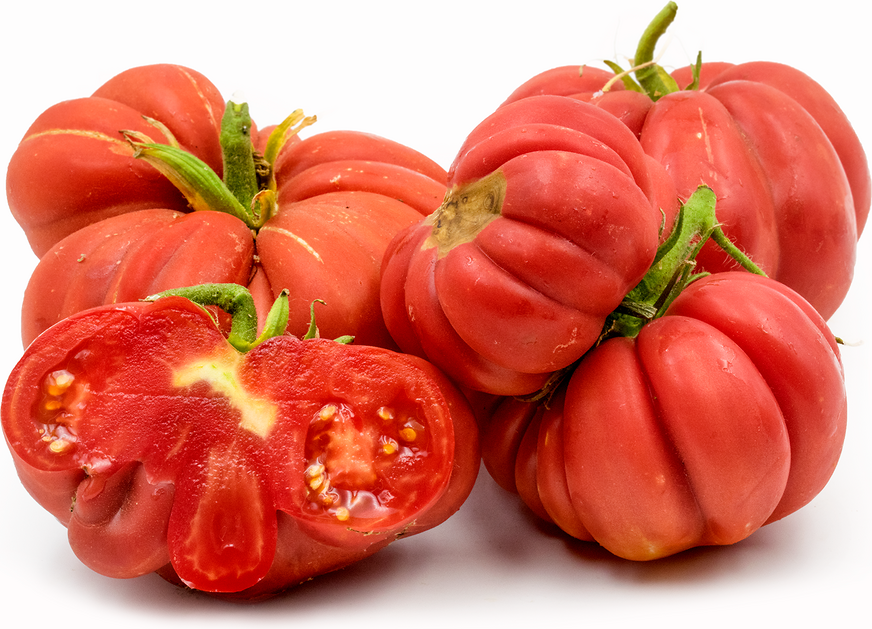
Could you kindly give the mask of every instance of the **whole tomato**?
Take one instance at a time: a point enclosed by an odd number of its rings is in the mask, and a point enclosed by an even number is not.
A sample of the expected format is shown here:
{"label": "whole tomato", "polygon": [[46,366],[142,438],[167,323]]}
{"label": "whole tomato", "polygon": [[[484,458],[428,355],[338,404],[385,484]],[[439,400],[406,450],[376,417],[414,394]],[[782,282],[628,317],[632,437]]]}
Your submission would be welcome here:
{"label": "whole tomato", "polygon": [[666,175],[644,154],[635,137],[619,120],[590,104],[547,94],[502,107],[470,132],[449,171],[448,192],[440,208],[421,222],[400,232],[386,251],[382,274],[382,307],[387,327],[402,350],[428,358],[469,389],[500,395],[526,394],[536,390],[555,372],[577,360],[596,340],[606,317],[645,273],[653,259],[664,222],[673,222],[678,200]]}
{"label": "whole tomato", "polygon": [[[149,298],[155,301],[105,305],[71,315],[32,342],[11,374],[2,399],[2,427],[21,480],[34,499],[67,527],[70,546],[84,564],[107,577],[130,578],[156,571],[173,583],[233,599],[263,598],[366,557],[399,539],[434,527],[456,512],[471,490],[480,465],[476,422],[464,397],[439,371],[421,359],[378,348],[281,334],[288,317],[285,294],[270,312],[264,332],[256,337],[254,302],[239,285],[206,285]],[[199,303],[225,307],[234,319],[228,337]]]}
{"label": "whole tomato", "polygon": [[[482,433],[484,464],[500,486],[519,495],[532,511],[578,539],[597,542],[615,555],[634,560],[657,559],[695,546],[734,544],[764,525],[797,511],[821,491],[835,470],[845,436],[847,411],[844,376],[837,342],[817,311],[797,293],[775,280],[753,273],[735,271],[681,278],[662,301],[656,288],[650,292],[651,301],[663,302],[660,312],[636,321],[619,314],[614,325],[551,394],[533,402],[510,397],[495,408]],[[666,273],[655,281],[656,269],[644,281],[660,287],[685,258],[683,253],[665,265]]]}
{"label": "whole tomato", "polygon": [[[719,199],[718,214],[727,235],[754,259],[767,274],[796,290],[827,318],[839,307],[852,281],[857,241],[865,225],[872,199],[872,181],[866,155],[848,119],[831,96],[809,76],[788,65],[769,62],[734,64],[723,62],[700,63],[668,73],[652,63],[654,46],[675,16],[676,6],[670,2],[652,23],[640,42],[635,59],[637,83],[625,73],[614,74],[595,68],[566,66],[550,69],[522,84],[505,102],[512,103],[532,95],[554,93],[589,101],[620,118],[636,133],[645,152],[661,163],[671,176],[682,199],[687,199],[701,182],[715,189]],[[707,246],[697,262],[712,273],[732,269],[733,261],[714,246]]]}
{"label": "whole tomato", "polygon": [[297,112],[281,125],[257,130],[244,105],[225,106],[215,88],[202,75],[181,66],[157,65],[130,69],[109,81],[91,97],[58,103],[34,121],[12,158],[7,175],[8,202],[40,259],[25,293],[22,315],[22,335],[25,346],[51,325],[73,313],[102,304],[132,301],[169,288],[206,283],[236,283],[249,287],[263,313],[284,288],[290,289],[290,330],[297,335],[306,332],[312,300],[319,300],[319,325],[325,336],[354,335],[360,343],[395,347],[383,323],[379,302],[379,271],[384,250],[395,233],[433,211],[444,197],[446,172],[417,151],[387,139],[356,131],[330,131],[300,140],[295,132],[312,122]]}

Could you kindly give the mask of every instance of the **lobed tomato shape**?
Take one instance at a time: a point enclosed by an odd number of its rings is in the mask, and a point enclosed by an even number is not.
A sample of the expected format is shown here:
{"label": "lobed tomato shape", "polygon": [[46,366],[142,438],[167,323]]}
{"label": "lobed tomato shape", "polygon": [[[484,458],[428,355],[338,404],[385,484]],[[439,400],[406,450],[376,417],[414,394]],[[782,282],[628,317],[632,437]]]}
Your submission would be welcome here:
{"label": "lobed tomato shape", "polygon": [[[133,149],[119,132],[123,130],[137,131],[162,143],[177,142],[221,175],[223,166],[219,135],[225,105],[218,90],[206,77],[192,69],[173,64],[156,64],[127,70],[109,80],[89,97],[66,100],[50,107],[32,123],[10,161],[7,172],[6,190],[10,210],[24,231],[34,252],[40,257],[66,236],[92,223],[126,212],[156,207],[188,212],[188,202],[172,183],[146,163],[132,159]],[[151,125],[144,117],[159,121],[162,126]]]}
{"label": "lobed tomato shape", "polygon": [[[634,136],[614,117],[589,104],[561,97],[539,96],[499,109],[470,133],[449,171],[449,190],[441,207],[421,222],[399,233],[387,250],[383,264],[381,294],[386,325],[402,350],[427,357],[467,388],[502,395],[517,395],[537,390],[551,373],[574,362],[595,342],[605,318],[641,278],[653,260],[663,220],[662,203],[665,175],[646,158]],[[667,193],[665,206],[670,224],[679,205]]]}
{"label": "lobed tomato shape", "polygon": [[[225,107],[216,88],[203,76],[184,67],[162,64],[129,69],[109,81],[90,97],[56,104],[34,121],[12,158],[7,175],[9,205],[40,259],[25,293],[22,316],[22,335],[25,346],[55,322],[83,309],[142,298],[167,289],[204,283],[237,283],[251,288],[264,313],[284,288],[291,290],[291,332],[302,336],[308,324],[310,303],[319,298],[319,326],[326,337],[352,334],[362,343],[395,348],[382,320],[379,302],[380,265],[385,248],[395,233],[437,209],[445,193],[446,171],[419,152],[386,138],[355,131],[330,131],[301,139],[292,135],[268,166],[277,209],[267,223],[253,227],[239,218],[185,197],[153,164],[136,157],[136,147],[119,132],[144,134],[159,144],[178,144],[219,175],[227,175],[220,132]],[[259,130],[254,125],[249,133],[253,149],[264,154],[272,126]],[[143,120],[143,114],[162,123],[156,126]]]}
{"label": "lobed tomato shape", "polygon": [[[800,71],[782,64],[758,62],[737,66],[714,77],[703,90],[670,93],[652,105],[640,138],[644,150],[667,167],[681,195],[689,194],[701,180],[711,185],[719,195],[719,215],[729,236],[747,251],[768,274],[803,295],[828,319],[838,308],[852,283],[857,241],[869,212],[870,178],[865,154],[846,117],[823,89]],[[702,266],[715,272],[727,268],[730,263],[710,250],[699,258]]]}
{"label": "lobed tomato shape", "polygon": [[764,525],[789,515],[808,503],[825,487],[839,459],[846,428],[846,402],[843,372],[837,344],[820,315],[798,294],[771,279],[743,272],[727,272],[696,280],[678,296],[663,316],[644,326],[635,338],[613,337],[591,350],[548,404],[506,400],[495,410],[482,435],[484,462],[494,479],[507,490],[516,492],[535,513],[580,540],[595,541],[616,555],[633,560],[657,559],[695,546],[734,544]]}
{"label": "lobed tomato shape", "polygon": [[35,339],[11,374],[2,401],[2,426],[20,478],[33,497],[67,527],[72,550],[91,569],[111,577],[131,577],[155,571],[172,581],[199,590],[237,598],[263,597],[367,556],[397,539],[437,525],[459,508],[471,489],[479,466],[476,423],[464,398],[442,374],[422,360],[374,347],[350,346],[319,338],[272,337],[244,353],[231,346],[205,310],[182,297],[104,306],[74,314]]}
{"label": "lobed tomato shape", "polygon": [[[671,177],[681,198],[686,200],[701,183],[712,187],[719,197],[718,215],[726,234],[769,275],[796,290],[828,319],[838,308],[852,283],[857,241],[865,226],[872,201],[872,185],[867,156],[846,115],[827,91],[805,73],[788,65],[771,62],[730,63],[711,62],[678,69],[667,79],[659,80],[657,66],[648,65],[656,41],[674,16],[676,6],[670,2],[640,42],[636,58],[638,84],[627,90],[614,74],[586,66],[563,66],[547,70],[520,85],[505,101],[506,106],[533,95],[556,94],[588,101],[620,118],[637,136],[645,152],[662,164]],[[709,244],[696,260],[706,271],[719,272],[735,268],[731,259]]]}

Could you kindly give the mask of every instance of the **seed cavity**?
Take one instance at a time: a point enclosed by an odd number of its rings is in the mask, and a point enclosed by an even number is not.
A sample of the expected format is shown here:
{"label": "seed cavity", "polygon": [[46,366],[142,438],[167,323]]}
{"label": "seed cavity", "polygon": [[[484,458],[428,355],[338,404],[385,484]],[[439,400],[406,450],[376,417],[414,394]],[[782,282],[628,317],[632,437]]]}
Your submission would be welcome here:
{"label": "seed cavity", "polygon": [[306,460],[303,477],[310,508],[343,522],[359,517],[370,517],[393,500],[393,495],[382,476],[395,464],[401,464],[405,457],[413,457],[426,447],[426,427],[404,409],[386,405],[365,412],[372,413],[368,419],[344,401],[324,404],[311,415],[305,448]]}
{"label": "seed cavity", "polygon": [[84,392],[82,387],[74,386],[76,379],[73,373],[65,369],[59,369],[51,372],[46,376],[42,387],[43,395],[38,408],[38,421],[42,424],[36,431],[51,453],[59,456],[70,453],[74,450],[77,439],[75,425],[81,403],[80,398]]}

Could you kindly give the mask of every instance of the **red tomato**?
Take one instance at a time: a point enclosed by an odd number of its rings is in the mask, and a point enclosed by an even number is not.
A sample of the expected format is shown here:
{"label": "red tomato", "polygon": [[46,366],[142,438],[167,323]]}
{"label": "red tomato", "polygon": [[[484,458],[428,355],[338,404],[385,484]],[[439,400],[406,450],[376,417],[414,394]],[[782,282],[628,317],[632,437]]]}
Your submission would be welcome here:
{"label": "red tomato", "polygon": [[11,374],[3,397],[2,426],[21,480],[35,499],[67,526],[71,548],[86,565],[103,575],[126,578],[157,571],[172,581],[206,592],[244,598],[266,596],[369,555],[395,540],[439,524],[458,508],[472,489],[479,465],[477,427],[466,399],[440,372],[420,359],[377,348],[341,344],[330,340],[276,336],[243,353],[231,346],[204,310],[182,297],[167,297],[150,304],[140,302],[98,307],[72,315],[35,340]]}
{"label": "red tomato", "polygon": [[425,356],[470,389],[503,395],[524,394],[538,389],[551,373],[576,361],[596,340],[606,317],[645,273],[654,257],[663,218],[659,196],[665,188],[654,176],[665,178],[662,170],[653,169],[633,135],[612,116],[587,103],[556,96],[538,96],[499,109],[469,134],[449,172],[449,192],[440,209],[418,224],[399,233],[386,253],[382,277],[382,307],[388,329],[403,350]]}
{"label": "red tomato", "polygon": [[[817,111],[808,108],[795,96],[757,80],[720,80],[716,76],[703,91],[675,92],[656,101],[648,115],[640,140],[645,151],[663,164],[671,174],[681,197],[690,194],[702,179],[719,194],[719,217],[727,234],[770,275],[803,295],[828,319],[839,306],[852,282],[857,240],[869,209],[869,173],[864,154],[857,141],[853,158],[842,159],[823,128],[829,122],[846,132],[851,126],[837,108],[816,119]],[[721,255],[719,260],[709,252],[699,258],[704,268],[717,272],[731,266]],[[767,68],[772,77],[801,75],[789,66],[757,64]],[[846,174],[849,167],[857,172],[856,196]],[[742,70],[730,69],[730,77]]]}
{"label": "red tomato", "polygon": [[[190,211],[189,202],[152,164],[134,157],[134,148],[118,131],[135,130],[161,142],[171,142],[170,135],[219,174],[224,172],[219,132],[224,105],[214,87],[201,75],[180,66],[157,65],[131,69],[112,79],[93,96],[53,106],[34,123],[14,155],[8,171],[7,188],[10,206],[41,258],[24,296],[22,333],[25,346],[50,325],[77,311],[99,305],[139,299],[166,289],[209,282],[248,285],[264,311],[285,287],[291,291],[291,332],[302,335],[308,326],[310,303],[319,298],[319,325],[324,336],[354,335],[360,343],[396,348],[382,321],[379,302],[379,278],[382,255],[392,235],[437,209],[445,193],[446,171],[417,151],[384,138],[354,131],[333,131],[287,142],[274,160],[272,171],[279,212],[256,231],[237,217],[217,212]],[[269,128],[251,135],[254,148],[265,151]],[[172,134],[142,121],[145,114],[167,124]],[[71,175],[45,177],[46,171]]]}
{"label": "red tomato", "polygon": [[[718,216],[727,235],[769,275],[799,292],[828,319],[842,302],[853,278],[857,241],[864,228],[872,202],[872,184],[867,157],[852,126],[833,98],[811,77],[787,65],[768,62],[740,63],[712,62],[701,64],[698,83],[693,84],[693,67],[681,68],[673,73],[674,84],[645,82],[643,73],[658,70],[657,66],[645,66],[662,31],[654,30],[654,42],[641,41],[637,58],[639,83],[635,91],[626,89],[614,74],[585,66],[564,66],[547,70],[521,85],[505,100],[507,105],[532,95],[557,94],[590,101],[622,120],[638,136],[645,152],[663,164],[684,200],[702,183],[714,188],[719,200]],[[733,261],[709,244],[697,260],[710,273],[734,269]],[[673,3],[659,18],[676,10]]]}
{"label": "red tomato", "polygon": [[484,464],[501,486],[518,493],[534,512],[576,538],[597,542],[616,555],[633,560],[655,559],[699,545],[731,544],[744,539],[760,527],[797,511],[821,491],[835,469],[845,436],[846,402],[843,371],[836,342],[820,315],[796,293],[771,279],[743,272],[714,274],[690,284],[662,316],[643,327],[636,338],[614,337],[593,348],[547,405],[507,399],[494,413],[482,436]]}
{"label": "red tomato", "polygon": [[641,92],[625,89],[624,84],[617,80],[614,73],[591,66],[573,66],[556,67],[545,71],[528,80],[516,89],[503,103],[505,105],[530,96],[551,94],[564,96],[588,102],[610,113],[621,120],[638,138],[647,114],[653,103],[651,99]]}
{"label": "red tomato", "polygon": [[[157,64],[128,70],[111,79],[89,97],[65,101],[52,106],[37,118],[27,131],[11,160],[7,172],[7,194],[10,210],[24,230],[35,253],[40,257],[65,236],[87,225],[118,214],[148,208],[160,208],[187,211],[188,203],[175,186],[147,163],[132,159],[133,149],[120,133],[122,129],[140,132],[157,142],[168,143],[174,139],[222,175],[222,159],[218,136],[225,105],[216,87],[199,72],[177,65]],[[160,121],[165,127],[151,125],[144,116]]]}

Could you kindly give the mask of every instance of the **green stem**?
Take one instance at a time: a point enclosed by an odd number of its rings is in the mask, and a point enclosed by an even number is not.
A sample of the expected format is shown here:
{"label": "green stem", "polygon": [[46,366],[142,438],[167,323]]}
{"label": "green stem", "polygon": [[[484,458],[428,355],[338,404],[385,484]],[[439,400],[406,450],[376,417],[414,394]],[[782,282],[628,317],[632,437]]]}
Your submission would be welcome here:
{"label": "green stem", "polygon": [[263,330],[258,337],[257,331],[258,325],[257,312],[252,295],[248,289],[238,284],[206,284],[169,290],[147,297],[144,301],[153,301],[170,296],[181,296],[201,306],[211,305],[219,307],[232,317],[231,329],[227,340],[240,352],[246,352],[269,338],[283,335],[287,327],[289,315],[288,290],[284,290],[275,301],[267,316]]}
{"label": "green stem", "polygon": [[665,95],[679,90],[677,83],[662,67],[653,62],[655,48],[659,40],[676,17],[677,9],[677,3],[670,2],[655,17],[644,32],[639,42],[633,62],[637,80],[646,94],[654,101]]}
{"label": "green stem", "polygon": [[250,207],[243,206],[213,170],[204,162],[184,149],[168,145],[137,141],[138,135],[128,132],[121,132],[134,148],[134,156],[149,163],[174,184],[182,192],[194,211],[217,211],[230,214],[240,219],[251,229],[259,229],[266,219],[253,213]]}
{"label": "green stem", "polygon": [[[276,187],[272,165],[284,143],[303,128],[315,122],[316,117],[305,117],[299,109],[281,123],[269,138],[265,157],[258,156],[254,151],[251,135],[252,123],[247,104],[229,101],[226,106],[219,137],[222,150],[224,177],[223,181],[208,165],[176,144],[170,145],[155,143],[140,133],[129,131],[121,132],[134,149],[134,157],[142,159],[156,168],[181,191],[195,211],[217,211],[230,214],[240,219],[252,230],[259,230],[276,212]],[[160,128],[165,128],[159,122],[152,122]],[[165,135],[172,137],[167,130]]]}
{"label": "green stem", "polygon": [[228,100],[222,120],[219,138],[223,157],[224,181],[225,185],[243,207],[250,208],[255,196],[259,191],[259,187],[251,135],[252,122],[247,103],[238,104]]}
{"label": "green stem", "polygon": [[727,238],[716,219],[716,196],[711,188],[703,185],[699,187],[681,208],[677,221],[670,236],[659,248],[650,269],[636,287],[626,296],[621,305],[610,317],[603,332],[603,337],[618,335],[632,337],[648,322],[662,315],[682,290],[705,273],[694,273],[696,258],[705,243],[711,239],[745,269],[750,272],[761,275],[766,275],[749,257]]}

